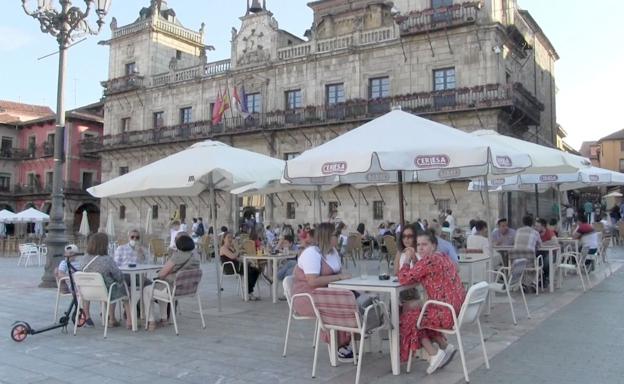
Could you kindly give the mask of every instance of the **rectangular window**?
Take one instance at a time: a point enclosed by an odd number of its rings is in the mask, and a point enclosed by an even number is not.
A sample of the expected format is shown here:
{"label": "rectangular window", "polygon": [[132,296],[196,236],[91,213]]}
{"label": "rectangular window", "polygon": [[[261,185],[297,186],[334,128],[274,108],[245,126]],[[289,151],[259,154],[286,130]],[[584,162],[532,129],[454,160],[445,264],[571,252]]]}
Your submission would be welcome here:
{"label": "rectangular window", "polygon": [[178,50],[176,50],[176,58],[177,60],[181,60],[182,58],[182,51]]}
{"label": "rectangular window", "polygon": [[35,156],[36,148],[36,137],[34,136],[29,136],[28,139],[28,152],[30,155],[30,157],[34,157]]}
{"label": "rectangular window", "polygon": [[249,113],[261,113],[262,109],[262,101],[261,94],[259,93],[253,93],[249,94],[246,94],[247,104],[247,108]]}
{"label": "rectangular window", "polygon": [[126,216],[126,207],[123,205],[122,204],[119,208],[119,219],[121,220],[125,220]]}
{"label": "rectangular window", "polygon": [[456,104],[455,93],[445,92],[456,88],[455,69],[453,68],[445,68],[443,69],[438,69],[433,71],[434,85],[433,83],[434,91],[443,93],[441,94],[434,95],[433,99],[435,108],[453,107]]}
{"label": "rectangular window", "polygon": [[445,211],[450,209],[450,199],[438,199],[437,201],[438,209],[442,211]]}
{"label": "rectangular window", "polygon": [[[452,12],[435,12],[432,16],[432,22],[436,23],[445,22],[451,21],[452,16]],[[453,4],[453,0],[431,0],[431,7],[435,9],[438,8],[451,6]]]}
{"label": "rectangular window", "polygon": [[161,128],[164,124],[164,111],[153,112],[153,128]]}
{"label": "rectangular window", "polygon": [[624,152],[624,140],[622,141],[620,141],[620,151],[623,152]]}
{"label": "rectangular window", "polygon": [[50,132],[47,136],[46,142],[44,144],[44,155],[52,155],[54,154],[55,134]]}
{"label": "rectangular window", "polygon": [[179,207],[180,220],[185,220],[186,218],[186,206],[185,204],[181,204]]}
{"label": "rectangular window", "polygon": [[137,69],[136,64],[135,62],[133,62],[125,64],[125,75],[128,76],[137,73]]}
{"label": "rectangular window", "polygon": [[36,185],[37,183],[37,181],[36,174],[32,173],[28,173],[27,176],[27,185],[32,187]]}
{"label": "rectangular window", "polygon": [[127,166],[122,166],[120,167],[119,168],[119,176],[126,174],[129,172],[129,167]]}
{"label": "rectangular window", "polygon": [[383,212],[384,202],[382,201],[373,201],[373,219],[376,220],[383,220]]}
{"label": "rectangular window", "polygon": [[455,79],[455,68],[446,68],[442,69],[438,69],[433,71],[434,77],[434,91],[440,91],[454,89],[456,84]]}
{"label": "rectangular window", "polygon": [[131,119],[130,117],[126,117],[121,119],[121,123],[120,132],[125,133],[123,132],[128,132],[130,129],[130,125]]}
{"label": "rectangular window", "polygon": [[187,124],[191,123],[192,119],[192,107],[186,107],[180,109],[180,124]]}
{"label": "rectangular window", "polygon": [[332,219],[336,217],[338,213],[338,202],[336,201],[330,201],[328,204],[328,210],[329,218]]}
{"label": "rectangular window", "polygon": [[293,202],[287,202],[286,207],[286,213],[287,219],[295,219],[295,203]]}
{"label": "rectangular window", "polygon": [[0,173],[0,191],[5,192],[9,192],[10,190],[11,175],[7,173]]}
{"label": "rectangular window", "polygon": [[158,219],[158,210],[159,206],[157,205],[153,205],[152,208],[152,219],[154,220]]}
{"label": "rectangular window", "polygon": [[93,186],[93,173],[91,172],[83,172],[82,175],[82,190],[85,190],[90,187]]}
{"label": "rectangular window", "polygon": [[287,152],[286,154],[285,152],[283,156],[284,160],[290,160],[295,158],[300,155],[300,152]]}
{"label": "rectangular window", "polygon": [[344,84],[340,83],[338,84],[332,84],[326,85],[326,104],[331,106],[345,101]]}
{"label": "rectangular window", "polygon": [[12,155],[13,139],[10,137],[5,137],[3,136],[1,140],[0,149],[0,157],[10,158]]}
{"label": "rectangular window", "polygon": [[449,6],[453,4],[453,0],[431,0],[431,7],[433,8],[437,8],[445,6]]}
{"label": "rectangular window", "polygon": [[45,177],[45,188],[51,191],[52,190],[53,182],[53,172],[49,171],[51,172],[46,172]]}
{"label": "rectangular window", "polygon": [[285,92],[285,98],[286,104],[285,109],[288,110],[292,110],[296,109],[301,108],[303,107],[302,102],[302,93],[300,89],[296,89],[298,90],[290,90]]}
{"label": "rectangular window", "polygon": [[373,78],[369,79],[369,99],[384,98],[389,96],[389,88],[390,84],[389,81],[389,77],[381,77],[377,78]]}
{"label": "rectangular window", "polygon": [[620,159],[619,162],[619,172],[624,172],[624,159]]}

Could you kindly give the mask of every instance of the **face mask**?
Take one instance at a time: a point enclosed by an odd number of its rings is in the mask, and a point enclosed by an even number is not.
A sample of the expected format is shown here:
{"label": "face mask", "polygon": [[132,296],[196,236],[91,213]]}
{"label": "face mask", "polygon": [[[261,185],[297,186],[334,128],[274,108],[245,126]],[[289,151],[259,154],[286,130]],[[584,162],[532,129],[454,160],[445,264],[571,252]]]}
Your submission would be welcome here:
{"label": "face mask", "polygon": [[130,239],[129,244],[131,247],[135,247],[137,243],[136,240],[131,240]]}

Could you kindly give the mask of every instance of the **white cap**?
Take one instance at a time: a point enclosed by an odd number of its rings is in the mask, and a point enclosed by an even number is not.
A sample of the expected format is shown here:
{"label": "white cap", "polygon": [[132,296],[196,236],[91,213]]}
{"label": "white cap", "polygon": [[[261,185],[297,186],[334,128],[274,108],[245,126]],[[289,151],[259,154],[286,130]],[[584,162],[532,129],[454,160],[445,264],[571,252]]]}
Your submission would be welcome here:
{"label": "white cap", "polygon": [[79,251],[78,247],[74,244],[70,244],[66,246],[65,246],[64,250],[66,251],[64,252],[70,252],[75,254],[80,252]]}

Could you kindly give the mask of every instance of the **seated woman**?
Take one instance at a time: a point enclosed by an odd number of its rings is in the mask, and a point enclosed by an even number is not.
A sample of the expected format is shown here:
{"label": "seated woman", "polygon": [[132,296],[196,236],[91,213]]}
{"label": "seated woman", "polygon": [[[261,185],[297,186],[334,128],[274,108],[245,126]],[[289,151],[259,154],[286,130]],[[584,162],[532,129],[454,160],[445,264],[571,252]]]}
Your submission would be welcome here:
{"label": "seated woman", "polygon": [[[425,289],[428,299],[441,301],[452,305],[458,314],[465,298],[465,291],[458,273],[457,266],[446,256],[436,251],[437,241],[436,237],[430,232],[424,232],[417,235],[416,251],[412,248],[405,248],[404,252],[409,262],[401,266],[398,274],[399,282],[404,285],[418,283]],[[402,311],[400,318],[400,353],[401,361],[407,361],[410,353],[422,347],[431,357],[427,373],[430,374],[447,364],[453,356],[455,351],[454,346],[448,343],[442,334],[426,329],[418,329],[416,325],[422,309],[418,307]],[[449,329],[453,326],[452,314],[448,308],[434,305],[427,307],[421,326]],[[433,346],[432,341],[436,342],[439,347]]]}
{"label": "seated woman", "polygon": [[[409,224],[399,233],[398,250],[394,260],[394,274],[398,275],[401,268],[405,265],[412,267],[408,254],[415,252],[417,232],[419,234],[417,224]],[[419,295],[416,288],[405,290],[400,293],[400,299],[403,311],[415,308],[420,305],[418,301]]]}
{"label": "seated woman", "polygon": [[[316,288],[327,287],[329,283],[350,278],[350,275],[341,273],[341,259],[336,249],[337,239],[334,235],[335,229],[333,223],[321,223],[314,231],[316,244],[306,248],[299,257],[294,272],[293,294],[306,293],[312,294]],[[339,357],[343,359],[349,359],[354,356],[349,345],[350,339],[350,333],[338,332],[337,342],[339,347],[338,352]],[[316,316],[308,299],[300,298],[293,302],[294,311],[301,316]],[[324,342],[329,342],[329,335],[324,332],[321,335]]]}
{"label": "seated woman", "polygon": [[[221,247],[220,248],[220,255],[221,263],[230,262],[234,263],[234,270],[230,264],[224,266],[224,274],[230,275],[235,274],[243,275],[243,265],[239,259],[239,253],[235,248],[233,244],[233,236],[230,232],[224,234]],[[253,294],[255,285],[260,273],[259,269],[253,266],[249,265],[247,278],[248,288],[248,294],[249,300],[256,301],[260,299]]]}
{"label": "seated woman", "polygon": [[[177,272],[184,270],[200,269],[200,263],[193,239],[186,232],[180,232],[176,235],[175,242],[177,250],[167,261],[157,275],[156,279],[164,280],[168,282],[172,289]],[[165,287],[161,284],[156,283],[146,286],[143,290],[143,302],[147,303],[152,295],[153,290],[165,295]],[[160,325],[166,324],[167,319],[167,309],[168,303],[165,302],[159,303],[160,315]],[[148,331],[154,331],[157,327],[158,323],[156,323],[154,314],[156,311],[152,308],[149,312],[148,327]],[[158,295],[155,291],[153,295]]]}
{"label": "seated woman", "polygon": [[[126,295],[125,280],[123,274],[116,265],[112,257],[108,255],[108,236],[104,233],[99,232],[91,235],[88,239],[86,249],[86,254],[92,257],[90,261],[83,267],[83,272],[96,272],[102,275],[106,288],[110,290],[111,284],[116,283],[112,290],[111,301]],[[115,304],[111,304],[109,312],[109,327],[114,327],[119,325],[115,318]],[[126,313],[126,327],[131,330],[132,327],[129,304],[127,300],[122,302]],[[89,309],[84,307],[87,323],[90,319]]]}

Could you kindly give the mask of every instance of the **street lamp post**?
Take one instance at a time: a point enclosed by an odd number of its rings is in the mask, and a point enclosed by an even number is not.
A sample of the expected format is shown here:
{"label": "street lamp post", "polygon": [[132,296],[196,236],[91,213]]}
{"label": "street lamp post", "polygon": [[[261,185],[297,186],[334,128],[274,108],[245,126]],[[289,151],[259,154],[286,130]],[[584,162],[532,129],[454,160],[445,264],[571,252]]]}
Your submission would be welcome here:
{"label": "street lamp post", "polygon": [[[22,0],[22,5],[25,13],[39,21],[42,32],[49,34],[56,38],[59,46],[59,56],[56,119],[56,125],[54,143],[54,163],[51,213],[47,241],[48,250],[45,268],[40,287],[55,287],[56,283],[53,273],[55,262],[52,256],[64,253],[64,247],[67,242],[66,227],[64,221],[64,203],[62,165],[64,161],[64,137],[65,119],[64,96],[64,82],[66,66],[66,52],[68,48],[76,39],[88,34],[95,35],[99,33],[103,25],[111,0],[85,0],[86,7],[84,11],[78,7],[72,5],[72,0],[59,0],[60,11],[53,5],[51,0],[38,0],[36,9],[30,10],[28,6],[29,0]],[[97,19],[97,28],[92,28],[87,20],[94,6]]]}

